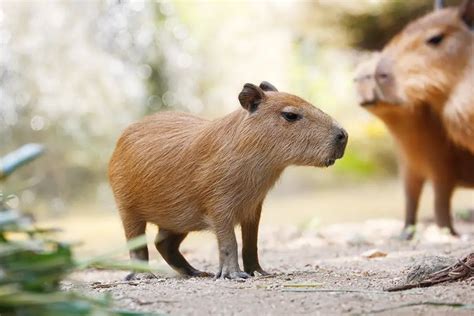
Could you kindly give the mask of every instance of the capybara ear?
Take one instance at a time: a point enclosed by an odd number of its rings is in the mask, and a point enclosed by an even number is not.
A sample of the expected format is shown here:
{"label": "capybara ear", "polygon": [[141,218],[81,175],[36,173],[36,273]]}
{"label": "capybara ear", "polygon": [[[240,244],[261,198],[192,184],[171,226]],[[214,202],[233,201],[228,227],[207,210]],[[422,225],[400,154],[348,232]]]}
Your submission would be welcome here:
{"label": "capybara ear", "polygon": [[459,15],[462,20],[467,24],[470,29],[474,29],[474,0],[466,0],[460,5],[459,10]]}
{"label": "capybara ear", "polygon": [[243,88],[238,97],[241,105],[243,108],[252,113],[252,112],[256,111],[259,105],[265,97],[263,90],[255,85],[250,83],[246,83]]}
{"label": "capybara ear", "polygon": [[266,81],[262,81],[259,86],[263,91],[271,91],[278,92],[277,88],[270,83]]}

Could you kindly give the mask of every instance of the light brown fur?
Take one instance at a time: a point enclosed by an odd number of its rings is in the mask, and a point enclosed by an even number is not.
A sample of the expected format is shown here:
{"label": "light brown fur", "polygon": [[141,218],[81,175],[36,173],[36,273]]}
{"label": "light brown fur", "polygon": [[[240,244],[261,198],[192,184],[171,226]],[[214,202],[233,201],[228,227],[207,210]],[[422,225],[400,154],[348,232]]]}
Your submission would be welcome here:
{"label": "light brown fur", "polygon": [[452,224],[450,202],[453,191],[457,187],[474,187],[474,154],[462,148],[449,139],[442,122],[439,117],[429,105],[411,106],[404,104],[389,104],[380,100],[380,96],[377,91],[374,76],[375,67],[380,56],[376,54],[372,59],[360,65],[357,71],[355,80],[360,104],[367,110],[383,121],[396,141],[399,152],[400,166],[404,187],[406,204],[405,209],[405,225],[401,237],[410,238],[414,235],[412,226],[416,224],[416,217],[419,198],[425,181],[432,181],[435,197],[435,214],[436,222],[439,227],[446,227],[455,235],[455,231]]}
{"label": "light brown fur", "polygon": [[385,101],[392,104],[408,104],[412,106],[424,106],[429,105],[441,118],[451,139],[474,153],[474,32],[471,28],[474,22],[474,0],[467,0],[459,7],[453,7],[435,11],[407,25],[383,50],[381,59],[378,65],[376,79]]}
{"label": "light brown fur", "polygon": [[[276,91],[273,86],[264,82],[258,87],[247,83],[239,96],[242,108],[212,122],[186,113],[166,112],[152,115],[128,127],[120,137],[109,165],[109,177],[123,223],[127,239],[143,234],[147,222],[159,225],[159,232],[156,242],[157,248],[168,263],[179,272],[186,275],[207,275],[191,267],[177,249],[189,231],[212,230],[217,236],[220,255],[220,266],[216,277],[245,278],[256,272],[265,273],[260,266],[257,255],[257,234],[262,204],[267,193],[278,179],[284,168],[290,165],[310,165],[319,167],[329,165],[342,156],[347,139],[347,135],[332,118],[299,97]],[[242,226],[244,273],[240,270],[237,259],[237,245],[233,227],[238,224]],[[144,248],[131,253],[131,257],[148,260],[148,251]],[[285,119],[282,112],[290,112],[298,115],[302,118],[291,122]]]}

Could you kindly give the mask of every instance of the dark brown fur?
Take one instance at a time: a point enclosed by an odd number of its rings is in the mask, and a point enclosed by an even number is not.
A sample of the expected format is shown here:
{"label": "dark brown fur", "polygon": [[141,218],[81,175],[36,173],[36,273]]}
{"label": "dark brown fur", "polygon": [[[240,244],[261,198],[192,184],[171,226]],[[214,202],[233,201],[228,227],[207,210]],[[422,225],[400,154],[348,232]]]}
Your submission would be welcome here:
{"label": "dark brown fur", "polygon": [[[271,85],[264,82],[258,87],[247,83],[238,97],[243,107],[219,119],[211,121],[183,113],[169,112],[152,115],[128,127],[120,137],[109,165],[109,177],[123,223],[127,240],[145,233],[146,222],[160,226],[156,246],[163,258],[175,269],[182,274],[190,276],[208,275],[191,266],[179,252],[179,245],[190,231],[211,230],[217,235],[220,265],[217,277],[226,278],[244,278],[255,272],[266,273],[260,266],[257,254],[257,235],[262,204],[267,193],[288,165],[309,165],[318,167],[331,165],[338,158],[342,157],[347,140],[347,133],[330,117],[299,97],[279,92]],[[238,264],[236,237],[234,231],[234,225],[241,225],[243,241],[242,253],[245,273],[241,271]],[[148,260],[148,253],[146,247],[130,253],[132,258]]]}
{"label": "dark brown fur", "polygon": [[369,61],[361,65],[357,72],[355,80],[360,103],[367,110],[382,120],[385,124],[394,138],[399,148],[400,166],[404,184],[406,201],[405,212],[405,227],[402,235],[407,238],[412,237],[413,230],[411,226],[415,225],[419,198],[425,181],[431,181],[433,185],[435,198],[435,214],[436,222],[439,227],[446,227],[455,235],[455,231],[452,224],[450,202],[453,191],[457,187],[474,187],[474,154],[462,148],[449,139],[441,120],[430,106],[414,106],[395,104],[387,104],[380,100],[374,79],[374,72],[379,56],[377,55]]}

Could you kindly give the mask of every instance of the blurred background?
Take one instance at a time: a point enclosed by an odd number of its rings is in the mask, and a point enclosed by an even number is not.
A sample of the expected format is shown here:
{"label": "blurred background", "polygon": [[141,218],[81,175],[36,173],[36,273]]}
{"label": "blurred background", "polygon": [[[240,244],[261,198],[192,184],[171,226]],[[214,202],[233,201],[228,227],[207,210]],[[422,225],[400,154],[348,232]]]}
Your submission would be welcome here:
{"label": "blurred background", "polygon": [[[83,253],[96,253],[105,245],[123,242],[122,231],[106,175],[108,161],[118,136],[127,125],[145,115],[165,110],[187,111],[207,118],[215,118],[239,108],[237,96],[245,82],[269,81],[279,89],[303,97],[334,117],[349,131],[350,139],[345,158],[329,169],[289,168],[268,199],[263,216],[263,225],[289,224],[316,227],[336,222],[357,221],[375,217],[403,218],[403,190],[398,182],[396,156],[393,143],[382,123],[357,105],[352,80],[353,69],[370,51],[379,49],[410,20],[433,9],[431,0],[216,1],[25,1],[3,0],[0,4],[0,157],[26,143],[35,142],[45,144],[47,151],[45,155],[1,184],[2,189],[15,195],[9,202],[11,206],[32,210],[35,216],[52,225],[62,227],[70,238],[84,241]],[[473,192],[459,189],[453,199],[454,211],[474,206]],[[432,218],[431,192],[428,188],[421,205],[421,216]]]}

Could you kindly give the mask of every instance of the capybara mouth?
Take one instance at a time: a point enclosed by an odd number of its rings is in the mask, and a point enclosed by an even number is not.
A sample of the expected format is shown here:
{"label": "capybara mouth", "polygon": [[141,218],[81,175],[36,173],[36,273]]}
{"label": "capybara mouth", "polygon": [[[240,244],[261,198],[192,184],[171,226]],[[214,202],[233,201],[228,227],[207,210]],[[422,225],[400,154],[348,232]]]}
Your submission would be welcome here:
{"label": "capybara mouth", "polygon": [[342,158],[344,155],[346,146],[345,144],[342,148],[337,151],[335,158],[338,159]]}
{"label": "capybara mouth", "polygon": [[375,99],[373,100],[366,100],[359,103],[359,105],[363,107],[367,107],[374,106],[376,104],[376,100]]}
{"label": "capybara mouth", "polygon": [[399,102],[395,102],[389,103],[382,100],[376,99],[372,100],[370,100],[364,101],[359,103],[360,106],[364,108],[372,108],[376,107],[378,108],[385,107],[389,107],[394,108],[403,106],[403,103]]}
{"label": "capybara mouth", "polygon": [[325,163],[326,168],[327,167],[331,166],[335,163],[336,159],[327,159]]}

